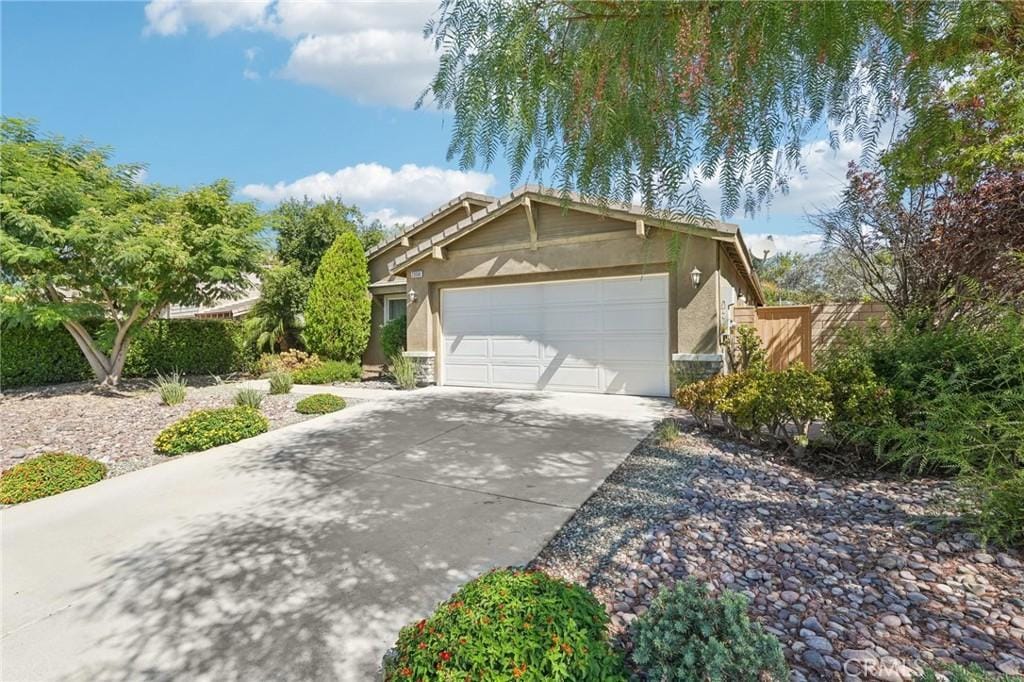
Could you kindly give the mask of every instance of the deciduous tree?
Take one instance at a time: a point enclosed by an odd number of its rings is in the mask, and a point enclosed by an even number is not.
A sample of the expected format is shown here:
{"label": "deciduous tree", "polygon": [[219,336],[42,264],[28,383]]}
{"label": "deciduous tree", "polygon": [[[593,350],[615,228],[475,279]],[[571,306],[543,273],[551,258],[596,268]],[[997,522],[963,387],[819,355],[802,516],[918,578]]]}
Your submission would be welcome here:
{"label": "deciduous tree", "polygon": [[[60,138],[40,136],[33,125],[22,120],[3,119],[0,152],[0,258],[3,264],[3,318],[6,323],[26,322],[46,326],[62,325],[74,338],[96,376],[105,386],[118,384],[132,336],[170,304],[199,305],[240,294],[249,286],[248,277],[259,270],[263,253],[257,235],[261,225],[254,206],[231,201],[231,185],[224,181],[182,192],[136,183],[138,167],[111,165],[108,151],[85,143],[70,143]],[[113,330],[111,338],[95,338],[83,321],[104,318]]]}

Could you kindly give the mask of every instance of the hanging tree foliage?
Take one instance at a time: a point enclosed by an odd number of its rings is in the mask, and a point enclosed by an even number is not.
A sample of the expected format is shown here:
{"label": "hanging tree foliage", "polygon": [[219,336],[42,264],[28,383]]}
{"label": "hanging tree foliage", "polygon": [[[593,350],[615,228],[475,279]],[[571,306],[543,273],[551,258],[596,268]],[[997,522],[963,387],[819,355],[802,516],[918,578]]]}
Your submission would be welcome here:
{"label": "hanging tree foliage", "polygon": [[[728,215],[741,208],[751,212],[785,186],[787,174],[799,167],[802,143],[824,123],[834,146],[842,139],[861,138],[867,155],[878,151],[887,128],[903,136],[920,125],[940,127],[948,145],[951,133],[937,114],[935,93],[985,55],[999,63],[1019,59],[1024,39],[1024,4],[983,2],[680,2],[600,0],[443,0],[438,15],[426,28],[441,53],[439,71],[424,96],[454,115],[449,155],[465,167],[490,163],[501,153],[507,157],[515,183],[525,173],[592,197],[630,201],[638,192],[646,205],[709,214],[696,189],[716,176],[722,192],[722,213]],[[930,115],[914,118],[927,107]]]}

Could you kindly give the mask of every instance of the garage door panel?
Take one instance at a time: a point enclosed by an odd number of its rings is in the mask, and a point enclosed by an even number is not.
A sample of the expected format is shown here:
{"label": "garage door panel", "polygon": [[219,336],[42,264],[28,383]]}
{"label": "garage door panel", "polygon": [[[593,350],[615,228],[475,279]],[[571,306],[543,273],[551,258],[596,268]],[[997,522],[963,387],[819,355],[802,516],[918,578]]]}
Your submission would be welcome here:
{"label": "garage door panel", "polygon": [[477,364],[470,364],[450,362],[445,366],[445,376],[447,381],[453,384],[461,385],[480,386],[486,386],[490,385],[489,371],[489,365],[485,363]]}
{"label": "garage door panel", "polygon": [[554,339],[547,337],[542,352],[542,358],[545,362],[549,362],[557,358],[570,356],[577,358],[588,359],[595,364],[599,363],[602,356],[602,342],[599,337],[583,338],[560,338]]}
{"label": "garage door panel", "polygon": [[576,333],[595,332],[600,331],[602,325],[600,316],[592,306],[585,308],[578,307],[572,308],[561,308],[557,309],[547,308],[543,310],[543,328],[546,333],[565,333],[572,332]]}
{"label": "garage door panel", "polygon": [[542,321],[537,317],[536,308],[520,308],[516,309],[497,309],[493,311],[490,329],[491,334],[524,335],[539,335],[542,330]]}
{"label": "garage door panel", "polygon": [[666,309],[664,303],[640,303],[642,304],[606,306],[601,309],[602,326],[604,330],[636,333],[643,332],[663,332],[666,328]]}
{"label": "garage door panel", "polygon": [[606,360],[613,361],[619,364],[630,364],[638,358],[655,358],[660,356],[663,346],[660,340],[641,336],[634,337],[607,337],[603,339],[601,357]]}
{"label": "garage door panel", "polygon": [[641,277],[605,278],[567,282],[551,282],[442,290],[441,314],[443,339],[441,365],[442,382],[455,385],[663,395],[668,393],[668,279],[664,274]]}
{"label": "garage door panel", "polygon": [[561,365],[544,371],[541,387],[553,390],[584,390],[592,392],[601,392],[601,369],[594,367],[576,367]]}
{"label": "garage door panel", "polygon": [[495,385],[529,388],[535,388],[540,378],[540,367],[536,364],[529,365],[495,364],[491,366],[491,379]]}
{"label": "garage door panel", "polygon": [[445,350],[446,357],[456,359],[460,359],[473,357],[485,359],[488,358],[489,338],[485,336],[456,336],[454,337],[446,337]]}
{"label": "garage door panel", "polygon": [[453,311],[445,314],[445,324],[452,330],[453,334],[466,335],[476,335],[485,336],[491,333],[491,327],[490,312]]}
{"label": "garage door panel", "polygon": [[607,386],[606,392],[628,394],[651,395],[663,394],[664,368],[648,365],[646,366],[622,367],[611,369],[605,369],[605,382]]}
{"label": "garage door panel", "polygon": [[582,281],[551,283],[544,283],[536,287],[542,294],[545,304],[549,306],[572,305],[592,302],[595,298],[595,288],[592,282]]}
{"label": "garage door panel", "polygon": [[537,361],[541,351],[539,342],[527,338],[517,337],[506,338],[502,337],[492,337],[490,347],[491,351],[490,358],[501,359]]}

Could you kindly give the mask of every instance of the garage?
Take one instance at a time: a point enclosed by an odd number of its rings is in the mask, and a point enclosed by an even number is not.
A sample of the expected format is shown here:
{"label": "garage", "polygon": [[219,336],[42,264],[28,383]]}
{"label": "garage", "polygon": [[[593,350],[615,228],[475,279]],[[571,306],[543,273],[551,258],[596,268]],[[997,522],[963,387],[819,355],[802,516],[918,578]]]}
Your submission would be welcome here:
{"label": "garage", "polygon": [[665,396],[669,391],[668,274],[648,275],[443,289],[441,293],[441,335],[443,340],[440,384],[463,386]]}

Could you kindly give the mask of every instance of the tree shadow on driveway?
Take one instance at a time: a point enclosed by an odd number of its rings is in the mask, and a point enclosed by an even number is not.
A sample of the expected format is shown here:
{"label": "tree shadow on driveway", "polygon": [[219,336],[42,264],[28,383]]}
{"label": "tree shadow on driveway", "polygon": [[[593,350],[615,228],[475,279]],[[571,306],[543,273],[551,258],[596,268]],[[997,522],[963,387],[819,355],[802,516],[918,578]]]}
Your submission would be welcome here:
{"label": "tree shadow on driveway", "polygon": [[252,486],[253,494],[226,508],[198,513],[168,536],[93,554],[101,576],[74,589],[72,612],[88,622],[85,649],[64,679],[117,680],[152,679],[367,680],[402,625],[423,617],[462,583],[490,567],[526,563],[630,450],[630,438],[649,429],[651,420],[641,414],[567,409],[560,412],[543,393],[426,392],[299,424],[277,437],[252,439],[229,452],[200,453],[191,457],[225,457],[223,486]]}

